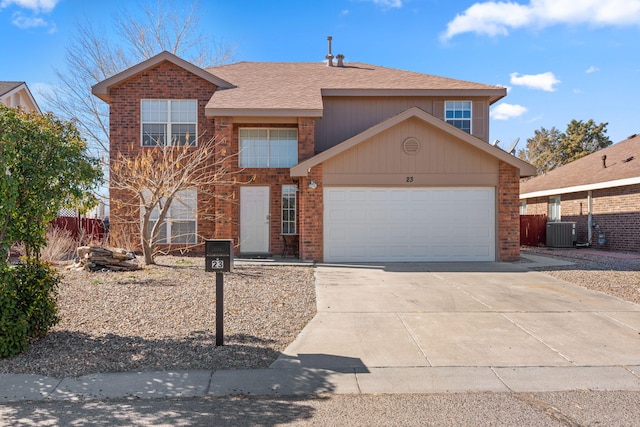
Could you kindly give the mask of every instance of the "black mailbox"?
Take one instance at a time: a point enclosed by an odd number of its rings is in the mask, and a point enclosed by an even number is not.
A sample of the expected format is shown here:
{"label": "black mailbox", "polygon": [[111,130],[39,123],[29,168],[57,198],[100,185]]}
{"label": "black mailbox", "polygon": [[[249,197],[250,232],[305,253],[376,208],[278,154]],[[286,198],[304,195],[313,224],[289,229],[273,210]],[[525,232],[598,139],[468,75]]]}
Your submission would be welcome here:
{"label": "black mailbox", "polygon": [[233,241],[230,239],[217,239],[213,240],[205,240],[205,271],[210,272],[229,272],[233,270],[233,260],[234,256],[233,251]]}

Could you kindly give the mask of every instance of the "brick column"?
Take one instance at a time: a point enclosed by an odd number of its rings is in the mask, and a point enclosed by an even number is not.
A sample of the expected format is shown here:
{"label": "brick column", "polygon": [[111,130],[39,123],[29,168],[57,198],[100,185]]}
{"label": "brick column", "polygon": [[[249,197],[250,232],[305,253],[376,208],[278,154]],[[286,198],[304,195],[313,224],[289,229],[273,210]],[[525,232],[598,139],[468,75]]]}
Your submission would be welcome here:
{"label": "brick column", "polygon": [[[323,262],[323,196],[322,173],[322,165],[313,167],[307,177],[301,177],[299,182],[300,198],[300,210],[299,233],[300,237],[299,244],[299,255],[301,260],[312,260],[318,262]],[[316,183],[317,187],[313,189],[309,188],[309,184],[312,180]]]}
{"label": "brick column", "polygon": [[[233,238],[233,225],[234,221],[233,214],[233,202],[235,186],[227,184],[215,186],[215,238],[225,239],[229,239]],[[229,156],[232,152],[233,121],[231,117],[215,117],[215,137],[218,142],[216,156],[222,158]],[[237,157],[232,157],[227,159],[224,163],[228,170],[234,170],[233,161],[237,161]],[[216,162],[220,159],[216,157]]]}
{"label": "brick column", "polygon": [[298,118],[298,161],[301,162],[313,156],[315,152],[314,142],[315,134],[315,120],[310,118]]}
{"label": "brick column", "polygon": [[499,166],[498,202],[498,261],[507,262],[516,261],[520,259],[520,235],[519,212],[519,177],[518,170],[514,167],[504,162],[500,161]]}

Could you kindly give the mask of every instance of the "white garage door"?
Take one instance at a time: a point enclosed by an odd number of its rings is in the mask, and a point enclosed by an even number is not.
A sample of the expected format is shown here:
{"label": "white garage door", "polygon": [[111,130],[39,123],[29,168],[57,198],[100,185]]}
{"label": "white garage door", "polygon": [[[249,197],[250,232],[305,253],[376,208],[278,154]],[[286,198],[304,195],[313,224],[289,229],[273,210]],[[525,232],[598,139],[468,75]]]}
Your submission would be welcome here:
{"label": "white garage door", "polygon": [[324,187],[324,262],[417,261],[495,261],[495,197],[493,188],[363,188]]}

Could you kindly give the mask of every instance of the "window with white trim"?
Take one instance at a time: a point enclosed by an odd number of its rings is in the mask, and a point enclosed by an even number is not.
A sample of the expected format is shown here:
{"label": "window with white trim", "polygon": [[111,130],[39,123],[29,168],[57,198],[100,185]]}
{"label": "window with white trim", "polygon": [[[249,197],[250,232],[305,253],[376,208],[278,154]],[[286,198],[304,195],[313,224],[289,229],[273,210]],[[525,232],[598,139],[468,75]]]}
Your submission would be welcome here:
{"label": "window with white trim", "polygon": [[285,128],[241,128],[239,131],[239,166],[245,168],[256,168],[260,167],[271,168],[281,168],[295,166],[298,162],[298,136],[297,129]]}
{"label": "window with white trim", "polygon": [[145,99],[141,101],[141,140],[143,146],[170,145],[178,146],[191,145],[196,145],[197,141],[197,100],[155,100]]}
{"label": "window with white trim", "polygon": [[548,222],[561,222],[561,197],[559,196],[549,197],[548,208],[548,219],[547,217]]}
{"label": "window with white trim", "polygon": [[[157,241],[160,244],[193,244],[197,243],[196,225],[197,199],[197,191],[194,189],[185,189],[176,193],[170,206],[164,221],[161,225]],[[159,219],[160,210],[157,206],[152,212],[150,218],[149,225],[150,231]]]}
{"label": "window with white trim", "polygon": [[471,133],[472,103],[471,101],[445,101],[445,121],[450,124],[468,133]]}
{"label": "window with white trim", "polygon": [[296,221],[296,200],[297,186],[293,185],[282,185],[282,234],[286,235],[297,234]]}

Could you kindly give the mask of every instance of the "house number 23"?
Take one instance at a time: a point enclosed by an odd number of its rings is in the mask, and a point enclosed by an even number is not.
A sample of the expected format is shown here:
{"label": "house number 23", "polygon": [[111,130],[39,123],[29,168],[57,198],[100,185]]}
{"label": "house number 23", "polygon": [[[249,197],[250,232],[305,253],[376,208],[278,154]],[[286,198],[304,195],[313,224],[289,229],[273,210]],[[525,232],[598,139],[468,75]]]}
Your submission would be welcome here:
{"label": "house number 23", "polygon": [[406,178],[406,182],[409,183],[410,183],[414,181],[414,177],[412,176],[407,176]]}

